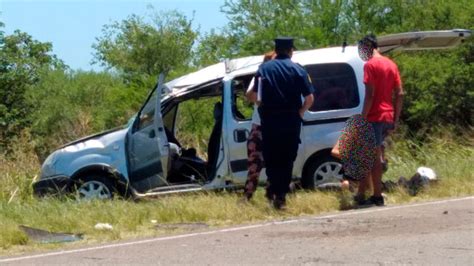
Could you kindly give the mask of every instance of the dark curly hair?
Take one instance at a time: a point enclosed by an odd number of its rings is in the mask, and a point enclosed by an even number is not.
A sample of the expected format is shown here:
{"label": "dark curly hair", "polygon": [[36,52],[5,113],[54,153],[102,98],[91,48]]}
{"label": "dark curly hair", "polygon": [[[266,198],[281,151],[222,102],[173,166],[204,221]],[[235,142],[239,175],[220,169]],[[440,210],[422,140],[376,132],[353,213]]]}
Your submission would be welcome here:
{"label": "dark curly hair", "polygon": [[378,45],[376,36],[373,34],[369,34],[363,37],[359,42],[359,44],[368,44],[373,48],[375,49],[378,48]]}

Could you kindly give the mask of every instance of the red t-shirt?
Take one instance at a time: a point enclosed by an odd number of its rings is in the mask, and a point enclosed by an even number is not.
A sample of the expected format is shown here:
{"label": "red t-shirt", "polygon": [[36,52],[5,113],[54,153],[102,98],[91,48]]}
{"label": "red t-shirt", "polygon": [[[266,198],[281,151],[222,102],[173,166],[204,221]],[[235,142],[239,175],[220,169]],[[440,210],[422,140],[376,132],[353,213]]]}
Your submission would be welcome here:
{"label": "red t-shirt", "polygon": [[397,65],[387,57],[382,56],[380,57],[372,57],[364,66],[364,83],[372,86],[374,90],[373,102],[368,114],[368,122],[385,122],[394,123],[394,111],[392,99],[392,93],[394,88],[401,86],[401,81],[399,71]]}

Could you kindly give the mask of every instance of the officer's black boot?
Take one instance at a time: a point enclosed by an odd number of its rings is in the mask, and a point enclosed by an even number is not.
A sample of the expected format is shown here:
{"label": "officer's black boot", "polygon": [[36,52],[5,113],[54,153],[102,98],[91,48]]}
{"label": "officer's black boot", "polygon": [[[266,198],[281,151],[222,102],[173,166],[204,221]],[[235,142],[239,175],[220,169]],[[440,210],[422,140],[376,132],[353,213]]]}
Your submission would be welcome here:
{"label": "officer's black boot", "polygon": [[286,199],[285,195],[277,195],[274,200],[273,203],[273,207],[278,210],[282,210],[286,209]]}
{"label": "officer's black boot", "polygon": [[272,205],[275,198],[275,194],[269,189],[267,188],[265,193],[265,197],[268,201],[270,205]]}
{"label": "officer's black boot", "polygon": [[266,188],[265,197],[268,201],[271,206],[273,203],[274,198],[275,200],[275,193],[274,193],[272,188],[270,182],[267,181]]}

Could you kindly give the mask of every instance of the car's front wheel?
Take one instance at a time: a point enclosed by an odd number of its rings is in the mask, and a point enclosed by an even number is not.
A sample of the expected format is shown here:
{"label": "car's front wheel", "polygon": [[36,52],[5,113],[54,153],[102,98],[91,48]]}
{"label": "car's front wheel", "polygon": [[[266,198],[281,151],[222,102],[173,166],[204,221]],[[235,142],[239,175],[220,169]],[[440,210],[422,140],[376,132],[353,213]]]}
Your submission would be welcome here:
{"label": "car's front wheel", "polygon": [[111,199],[117,191],[115,186],[113,182],[109,178],[98,175],[86,175],[88,176],[81,177],[77,183],[75,191],[77,199],[84,199],[88,200],[95,199]]}
{"label": "car's front wheel", "polygon": [[339,160],[329,155],[324,155],[310,158],[305,169],[303,173],[302,180],[302,187],[308,189],[312,189],[318,186],[323,184],[339,182],[343,179],[343,175],[342,166]]}

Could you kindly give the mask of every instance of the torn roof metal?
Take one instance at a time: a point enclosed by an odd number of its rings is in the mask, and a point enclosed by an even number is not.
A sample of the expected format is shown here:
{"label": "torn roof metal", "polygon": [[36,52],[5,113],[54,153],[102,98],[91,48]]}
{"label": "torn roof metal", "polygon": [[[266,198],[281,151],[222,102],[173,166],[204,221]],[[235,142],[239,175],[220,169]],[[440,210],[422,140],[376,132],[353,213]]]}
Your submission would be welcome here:
{"label": "torn roof metal", "polygon": [[262,56],[251,56],[235,59],[229,60],[226,67],[226,62],[221,62],[201,69],[197,71],[183,76],[173,80],[165,84],[166,89],[173,94],[186,89],[206,82],[212,80],[218,79],[223,77],[230,72],[240,69],[246,68],[250,66],[258,66],[262,61]]}
{"label": "torn roof metal", "polygon": [[[165,89],[169,95],[174,95],[182,93],[188,89],[207,82],[218,79],[223,78],[227,75],[234,76],[242,74],[250,74],[256,71],[259,65],[262,63],[263,58],[262,54],[257,56],[252,56],[239,58],[230,60],[226,63],[222,62],[203,68],[199,70],[175,79],[165,84]],[[304,64],[309,60],[312,62],[319,61],[323,62],[346,61],[348,55],[352,53],[347,51],[347,47],[345,54],[340,47],[334,47],[332,48],[325,48],[302,51],[295,51],[295,52],[291,60]]]}

